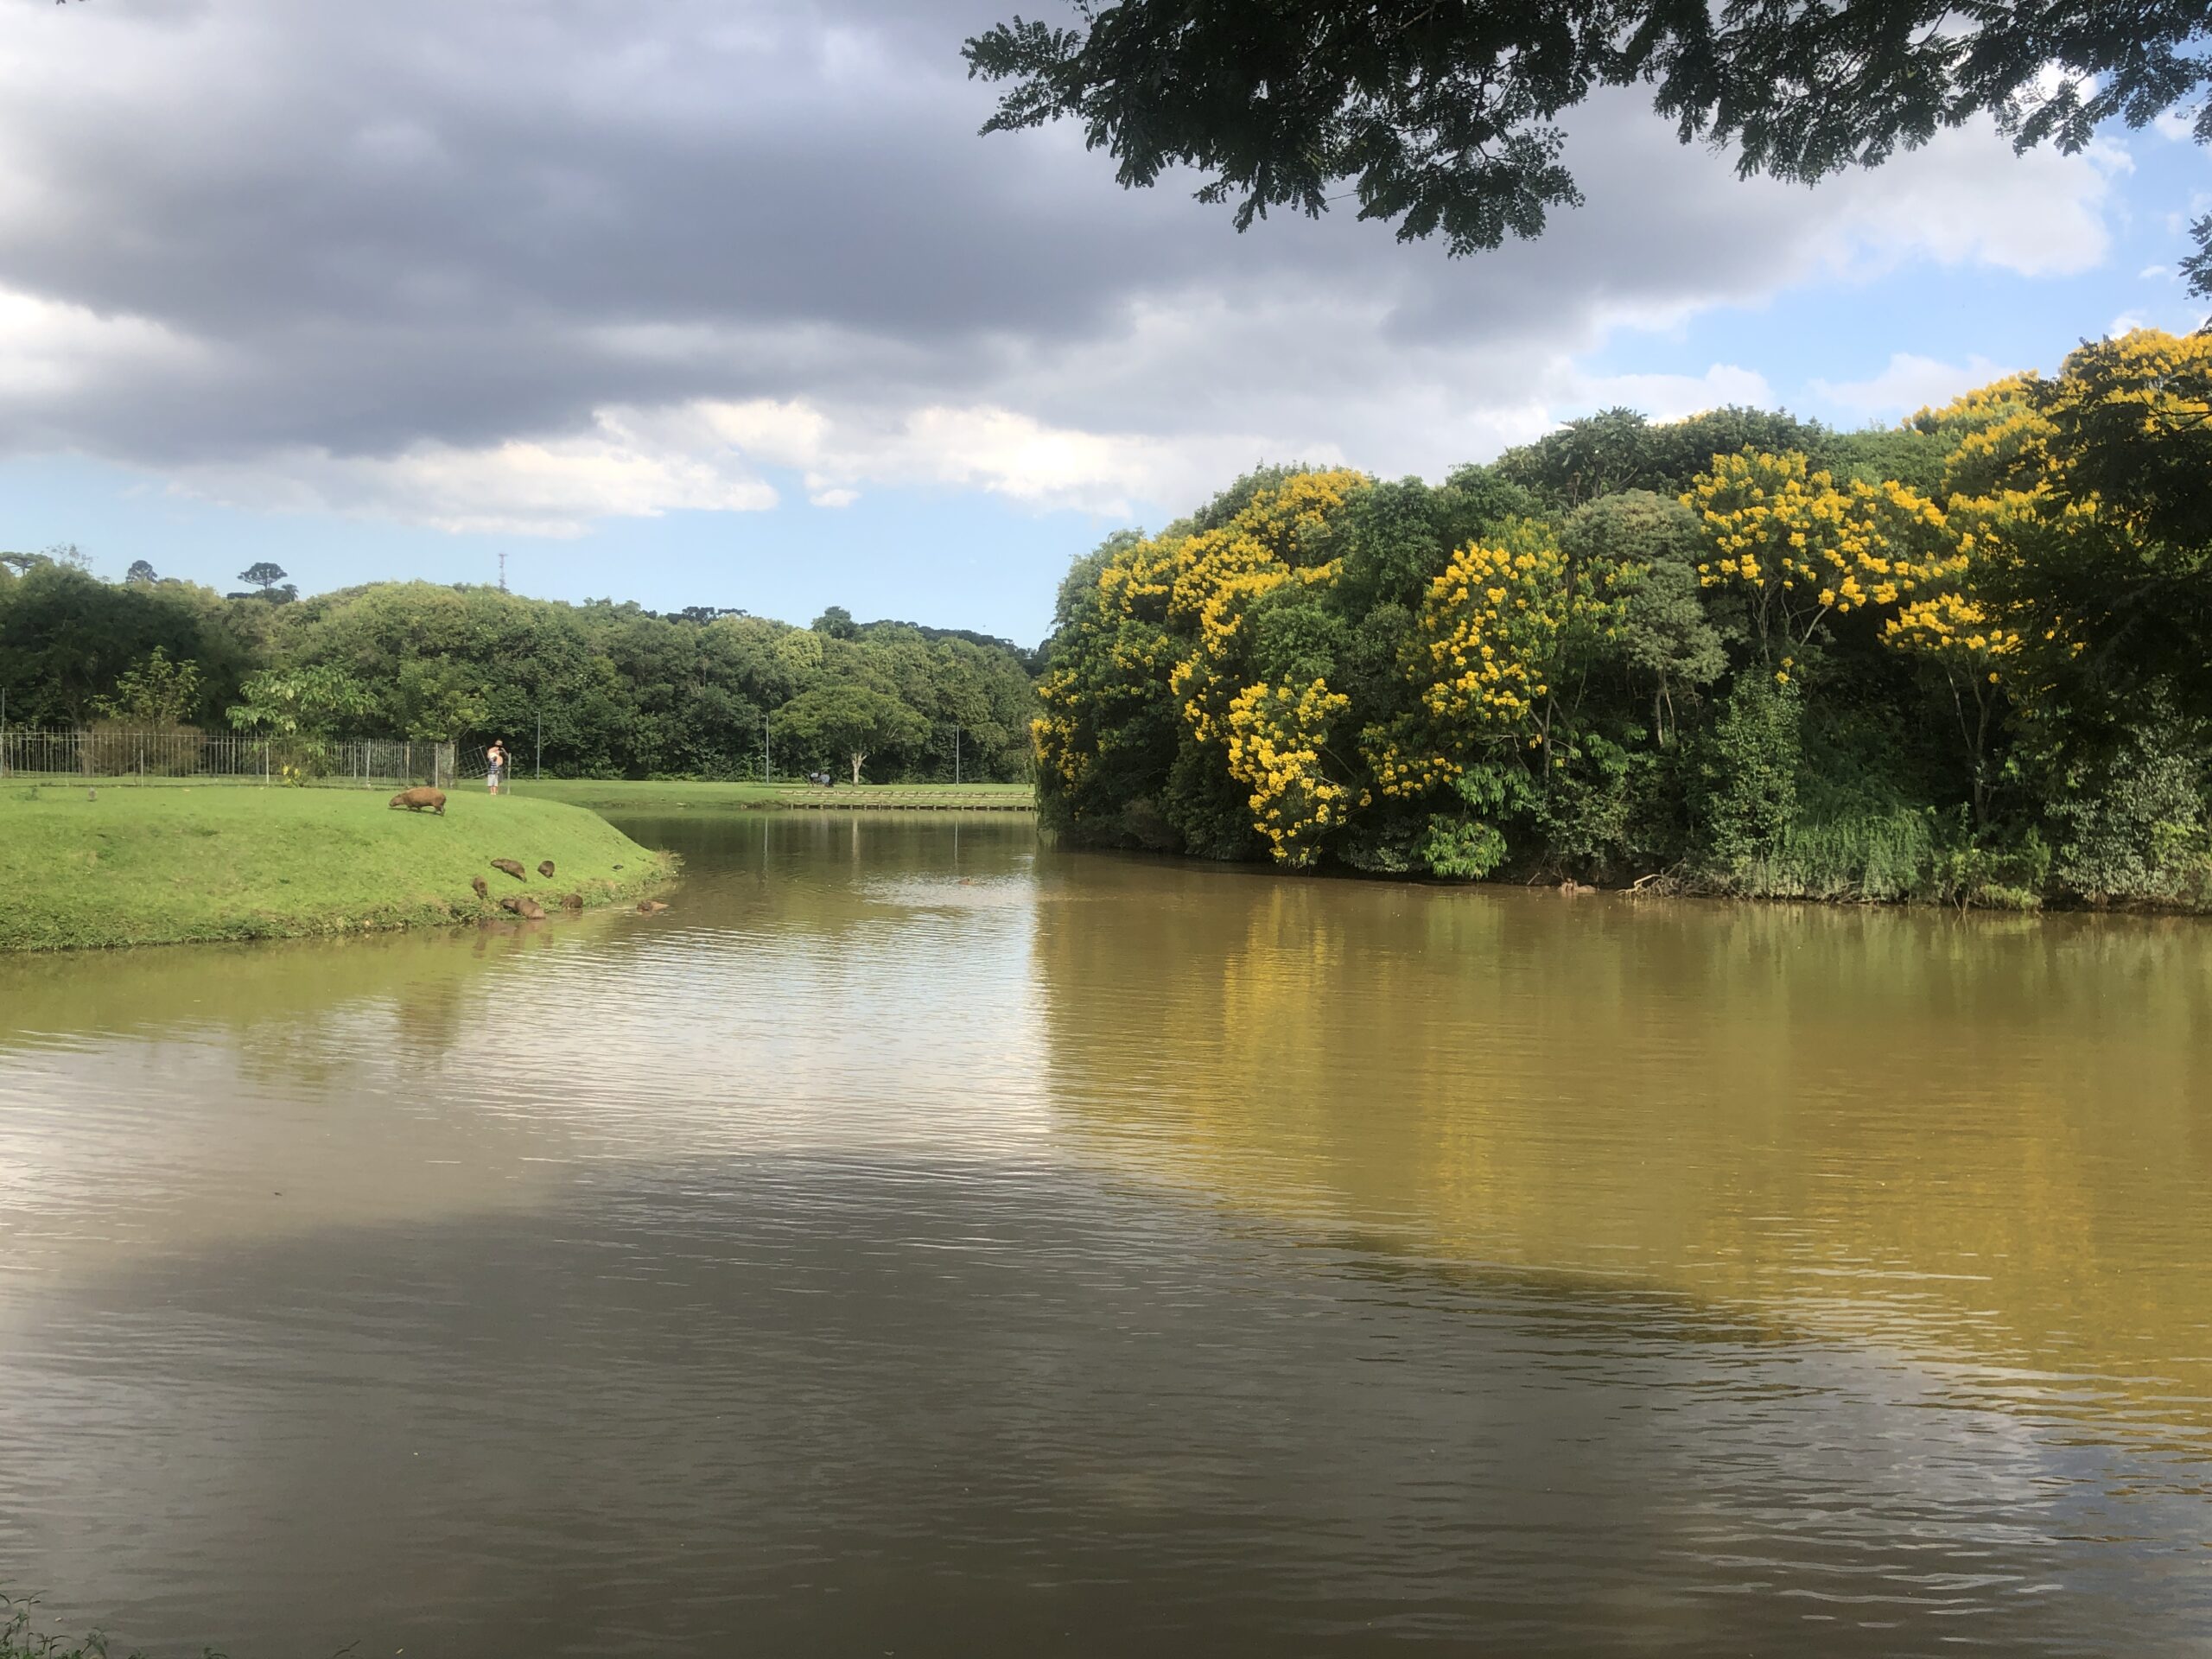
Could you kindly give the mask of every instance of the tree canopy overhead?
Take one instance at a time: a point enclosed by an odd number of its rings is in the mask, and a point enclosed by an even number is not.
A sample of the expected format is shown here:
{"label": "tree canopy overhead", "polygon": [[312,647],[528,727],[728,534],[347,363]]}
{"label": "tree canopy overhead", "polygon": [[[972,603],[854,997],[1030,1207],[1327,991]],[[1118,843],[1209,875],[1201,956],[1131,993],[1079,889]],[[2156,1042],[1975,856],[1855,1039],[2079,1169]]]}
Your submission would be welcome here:
{"label": "tree canopy overhead", "polygon": [[[1277,207],[1318,215],[1344,193],[1358,198],[1360,217],[1396,223],[1401,240],[1442,234],[1455,256],[1541,233],[1548,210],[1580,203],[1555,120],[1599,86],[1645,85],[1683,143],[1703,139],[1735,149],[1739,173],[1809,182],[1848,168],[1875,165],[1977,115],[1990,115],[2021,150],[2048,142],[2075,152],[2110,118],[2139,126],[2212,90],[2212,0],[1076,0],[1077,28],[1015,17],[964,43],[970,75],[1010,83],[985,133],[1072,118],[1116,158],[1123,186],[1151,185],[1170,166],[1210,174],[1200,199],[1234,204],[1240,230]],[[2191,226],[2202,252],[2183,264],[2196,292],[2212,297],[2212,213]],[[2212,144],[2212,99],[2196,112],[2197,140]]]}

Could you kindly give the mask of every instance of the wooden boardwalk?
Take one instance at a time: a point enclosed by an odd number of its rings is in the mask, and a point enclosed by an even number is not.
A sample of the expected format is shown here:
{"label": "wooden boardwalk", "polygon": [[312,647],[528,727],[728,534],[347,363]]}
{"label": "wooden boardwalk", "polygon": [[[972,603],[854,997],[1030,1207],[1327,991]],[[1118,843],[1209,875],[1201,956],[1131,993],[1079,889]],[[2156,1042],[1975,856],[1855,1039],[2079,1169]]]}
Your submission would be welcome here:
{"label": "wooden boardwalk", "polygon": [[1034,796],[1009,794],[1002,797],[980,798],[966,794],[887,797],[863,790],[815,789],[801,792],[779,793],[775,798],[778,806],[804,810],[889,811],[1033,812],[1036,811]]}

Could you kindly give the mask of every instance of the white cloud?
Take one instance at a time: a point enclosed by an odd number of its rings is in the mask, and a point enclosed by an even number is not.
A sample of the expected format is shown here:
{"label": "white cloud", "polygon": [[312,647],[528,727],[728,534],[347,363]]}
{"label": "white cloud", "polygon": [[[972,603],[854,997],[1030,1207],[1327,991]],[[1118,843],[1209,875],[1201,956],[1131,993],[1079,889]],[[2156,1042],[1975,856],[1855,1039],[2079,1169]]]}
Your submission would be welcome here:
{"label": "white cloud", "polygon": [[777,492],[753,473],[742,453],[712,442],[710,423],[685,412],[617,411],[602,412],[588,435],[543,441],[512,440],[474,448],[423,442],[390,457],[348,457],[304,447],[247,463],[190,463],[174,470],[178,488],[207,499],[269,511],[334,512],[397,519],[447,531],[572,537],[605,517],[654,517],[672,510],[763,511],[777,505]]}
{"label": "white cloud", "polygon": [[1961,393],[2012,372],[1982,356],[1970,357],[1964,364],[1953,364],[1908,353],[1893,353],[1885,369],[1866,379],[1851,382],[1812,381],[1812,391],[1828,403],[1867,417],[1901,416],[1923,408],[1943,405]]}
{"label": "white cloud", "polygon": [[1942,132],[1922,150],[1829,187],[1842,200],[1826,251],[1836,267],[1863,276],[1883,274],[1909,257],[1929,257],[1944,265],[1976,264],[2031,277],[2075,275],[2101,266],[2109,256],[2112,238],[2106,221],[2115,179],[2133,170],[2133,162],[2123,147],[2101,139],[2071,157],[2046,148],[2018,156],[1993,133],[1978,127]]}
{"label": "white cloud", "polygon": [[2160,136],[2173,142],[2194,143],[2193,124],[2196,118],[2196,111],[2185,106],[2176,105],[2154,118],[2150,124]]}
{"label": "white cloud", "polygon": [[34,409],[44,401],[73,393],[114,377],[141,377],[207,365],[210,356],[207,347],[147,316],[98,313],[83,305],[0,289],[0,404]]}
{"label": "white cloud", "polygon": [[1637,409],[1656,421],[1672,421],[1726,405],[1772,406],[1775,399],[1764,375],[1737,365],[1716,364],[1701,377],[1656,374],[1634,374],[1592,378],[1571,376],[1562,389],[1565,402],[1586,409],[1621,404]]}

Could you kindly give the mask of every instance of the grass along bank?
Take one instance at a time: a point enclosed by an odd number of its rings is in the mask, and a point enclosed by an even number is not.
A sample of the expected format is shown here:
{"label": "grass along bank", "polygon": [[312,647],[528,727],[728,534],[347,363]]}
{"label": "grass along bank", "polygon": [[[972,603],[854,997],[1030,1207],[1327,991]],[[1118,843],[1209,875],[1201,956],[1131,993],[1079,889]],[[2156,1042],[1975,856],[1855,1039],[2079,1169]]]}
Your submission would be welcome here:
{"label": "grass along bank", "polygon": [[[554,801],[454,792],[444,817],[389,809],[389,792],[222,786],[151,789],[101,788],[91,800],[83,786],[9,785],[0,793],[0,950],[18,950],[342,934],[506,916],[495,900],[524,892],[551,912],[572,893],[588,907],[638,898],[666,880],[673,861],[639,846],[594,813]],[[530,873],[520,883],[489,866],[493,857],[513,858]],[[489,901],[472,891],[472,877],[491,883]],[[556,874],[541,878],[536,867],[550,858]]]}
{"label": "grass along bank", "polygon": [[652,813],[687,810],[721,811],[823,807],[930,810],[950,806],[1026,810],[1034,808],[1034,788],[1027,783],[841,785],[830,788],[796,784],[566,779],[545,779],[513,784],[515,798],[558,801],[601,812]]}
{"label": "grass along bank", "polygon": [[[124,1659],[122,1655],[112,1655],[105,1637],[95,1631],[74,1641],[60,1634],[34,1628],[34,1613],[38,1605],[35,1599],[18,1599],[0,1592],[0,1659]],[[204,1649],[202,1659],[226,1659],[213,1649]],[[144,1656],[134,1650],[128,1659],[145,1659]]]}

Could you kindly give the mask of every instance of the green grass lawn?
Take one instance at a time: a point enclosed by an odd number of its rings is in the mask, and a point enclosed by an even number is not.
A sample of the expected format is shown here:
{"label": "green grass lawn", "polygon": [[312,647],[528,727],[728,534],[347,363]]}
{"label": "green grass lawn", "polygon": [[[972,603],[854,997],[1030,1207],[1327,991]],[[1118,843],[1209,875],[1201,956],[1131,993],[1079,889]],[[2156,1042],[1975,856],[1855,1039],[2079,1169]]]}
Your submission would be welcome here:
{"label": "green grass lawn", "polygon": [[944,802],[1025,809],[1033,804],[1034,791],[1028,784],[841,785],[830,790],[802,785],[650,781],[546,780],[513,784],[514,798],[556,800],[601,811],[652,812],[683,810],[770,810],[794,804],[814,805],[881,806]]}
{"label": "green grass lawn", "polygon": [[[668,861],[635,844],[594,813],[556,802],[455,791],[444,817],[388,809],[389,791],[238,786],[146,789],[102,786],[91,800],[82,785],[0,785],[0,950],[32,950],[357,932],[506,914],[474,894],[470,877],[484,875],[493,899],[525,891],[552,912],[569,892],[593,906],[635,898],[666,877]],[[518,860],[531,872],[523,883],[488,867],[499,856]],[[553,880],[535,874],[544,859],[556,862]]]}

